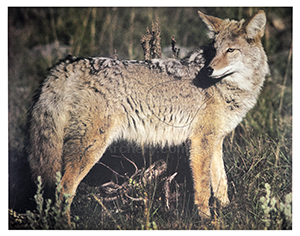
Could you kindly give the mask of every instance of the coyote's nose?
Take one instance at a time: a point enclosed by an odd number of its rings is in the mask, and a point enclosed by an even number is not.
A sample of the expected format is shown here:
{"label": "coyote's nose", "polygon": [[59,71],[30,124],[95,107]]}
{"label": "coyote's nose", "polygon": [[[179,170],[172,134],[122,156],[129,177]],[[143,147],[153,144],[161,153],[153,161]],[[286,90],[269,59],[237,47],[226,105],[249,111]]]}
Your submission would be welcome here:
{"label": "coyote's nose", "polygon": [[206,74],[209,76],[213,74],[214,69],[210,67],[207,67],[206,70]]}

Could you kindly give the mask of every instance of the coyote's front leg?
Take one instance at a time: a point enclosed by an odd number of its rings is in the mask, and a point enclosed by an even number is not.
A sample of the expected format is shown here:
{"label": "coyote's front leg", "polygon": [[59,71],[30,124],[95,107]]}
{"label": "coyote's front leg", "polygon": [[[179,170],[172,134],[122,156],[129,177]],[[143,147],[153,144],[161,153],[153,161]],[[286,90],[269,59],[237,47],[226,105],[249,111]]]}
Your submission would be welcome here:
{"label": "coyote's front leg", "polygon": [[225,169],[224,170],[223,155],[222,149],[223,143],[223,138],[221,138],[217,143],[214,151],[211,166],[211,182],[214,195],[220,202],[222,206],[226,206],[230,203],[228,198],[227,189],[227,179]]}
{"label": "coyote's front leg", "polygon": [[191,138],[190,161],[194,183],[194,201],[198,208],[200,216],[205,217],[210,217],[209,201],[210,195],[211,197],[210,178],[211,178],[210,171],[214,148],[215,144],[214,135],[212,130],[208,130],[206,131],[202,130],[194,134]]}

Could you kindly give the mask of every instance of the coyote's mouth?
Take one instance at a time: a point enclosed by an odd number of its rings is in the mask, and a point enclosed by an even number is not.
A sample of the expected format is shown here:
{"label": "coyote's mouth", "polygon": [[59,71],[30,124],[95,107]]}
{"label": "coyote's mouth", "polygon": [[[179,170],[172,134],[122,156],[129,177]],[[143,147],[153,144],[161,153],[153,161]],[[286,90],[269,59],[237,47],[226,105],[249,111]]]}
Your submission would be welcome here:
{"label": "coyote's mouth", "polygon": [[228,76],[232,75],[234,72],[230,72],[230,70],[226,71],[220,75],[214,75],[216,76],[212,75],[210,76],[211,78],[221,80]]}

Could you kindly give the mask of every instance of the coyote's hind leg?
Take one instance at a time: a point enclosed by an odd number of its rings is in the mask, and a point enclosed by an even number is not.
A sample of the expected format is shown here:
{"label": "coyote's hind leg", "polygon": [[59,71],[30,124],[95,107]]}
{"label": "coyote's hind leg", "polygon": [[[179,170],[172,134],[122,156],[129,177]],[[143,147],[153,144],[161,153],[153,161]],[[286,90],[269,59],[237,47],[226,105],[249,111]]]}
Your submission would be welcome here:
{"label": "coyote's hind leg", "polygon": [[70,225],[70,210],[71,204],[76,193],[76,190],[79,184],[82,180],[88,173],[95,164],[101,158],[107,147],[109,145],[107,136],[108,131],[107,130],[99,132],[99,129],[96,129],[91,132],[86,132],[83,138],[79,138],[70,139],[64,144],[63,161],[63,174],[61,182],[62,188],[62,196],[67,193],[68,197],[68,207],[67,212],[68,222]]}

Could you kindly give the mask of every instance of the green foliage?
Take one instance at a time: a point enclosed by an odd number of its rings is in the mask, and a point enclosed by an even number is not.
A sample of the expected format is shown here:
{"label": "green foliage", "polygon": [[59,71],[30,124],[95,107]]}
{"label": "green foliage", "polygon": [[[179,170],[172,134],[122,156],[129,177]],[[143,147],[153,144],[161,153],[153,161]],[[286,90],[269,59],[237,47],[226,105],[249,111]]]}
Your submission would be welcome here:
{"label": "green foliage", "polygon": [[28,221],[30,222],[30,227],[33,229],[42,229],[46,230],[53,229],[69,229],[70,227],[67,221],[66,213],[68,209],[68,204],[67,200],[69,196],[65,194],[61,200],[61,176],[60,172],[57,172],[56,182],[55,201],[54,205],[51,206],[52,201],[49,199],[45,200],[43,197],[42,185],[42,181],[40,176],[38,176],[37,181],[37,191],[34,197],[36,205],[36,212],[27,211],[26,213]]}
{"label": "green foliage", "polygon": [[261,197],[259,201],[261,202],[261,208],[263,212],[263,216],[262,220],[265,224],[265,228],[263,229],[282,229],[283,227],[287,229],[291,229],[292,227],[292,193],[287,194],[285,197],[285,202],[282,202],[274,197],[271,198],[271,187],[267,182],[265,185],[266,192],[266,196]]}

